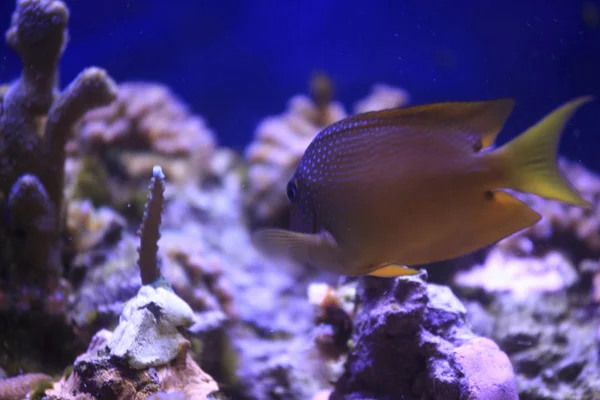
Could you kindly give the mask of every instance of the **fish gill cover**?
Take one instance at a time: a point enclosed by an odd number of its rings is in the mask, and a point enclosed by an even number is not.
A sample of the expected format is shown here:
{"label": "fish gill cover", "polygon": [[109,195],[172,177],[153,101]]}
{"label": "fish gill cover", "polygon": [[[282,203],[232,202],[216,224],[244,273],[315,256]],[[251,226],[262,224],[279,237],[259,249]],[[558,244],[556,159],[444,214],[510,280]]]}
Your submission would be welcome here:
{"label": "fish gill cover", "polygon": [[[217,4],[136,0],[106,3],[21,0],[0,4],[0,15],[7,15],[7,42],[23,61],[21,75],[0,88],[0,399],[99,399],[466,399],[596,399],[600,393],[600,177],[577,160],[598,151],[592,146],[578,153],[561,116],[540,130],[556,140],[563,133],[557,172],[515,187],[532,193],[482,191],[474,207],[494,201],[542,220],[494,244],[450,260],[412,267],[417,274],[401,277],[351,277],[348,268],[332,273],[321,265],[322,253],[277,259],[254,247],[251,234],[259,228],[314,229],[326,214],[308,227],[288,222],[299,216],[293,206],[300,187],[292,178],[308,147],[322,130],[375,116],[413,113],[424,99],[469,100],[517,95],[516,120],[523,119],[521,131],[567,100],[590,93],[597,75],[570,63],[563,77],[578,71],[578,82],[568,89],[547,79],[554,67],[538,71],[547,54],[536,46],[533,58],[517,59],[530,51],[528,30],[540,28],[541,20],[558,15],[558,34],[548,29],[546,45],[555,48],[555,39],[572,40],[573,30],[581,47],[597,35],[594,1],[574,7],[497,4],[492,15],[483,5],[406,3],[391,8],[361,7],[361,19],[348,18],[358,9],[331,1],[315,5]],[[360,224],[354,227],[376,226],[372,238],[393,244],[398,232],[427,245],[421,224],[392,220],[385,202],[374,208],[378,225]],[[460,133],[443,137],[470,157],[494,154],[493,139],[502,126]],[[484,53],[440,43],[433,47],[409,30],[447,33],[448,41],[460,39],[471,45],[491,41],[496,45]],[[427,206],[433,213],[461,203],[450,201],[459,179],[445,196],[420,202],[408,215],[418,222]],[[462,213],[446,213],[451,244],[482,219],[462,219]],[[530,147],[522,165],[554,166],[553,148]],[[472,71],[490,63],[508,78],[490,84]],[[584,108],[572,120],[582,123],[582,141],[599,129]],[[105,66],[117,83],[100,67],[87,68],[60,92],[58,75],[74,75],[87,63]],[[489,120],[476,113],[446,123],[473,126]],[[370,196],[364,191],[336,198],[340,208]],[[390,161],[370,183],[398,177]],[[204,29],[191,41],[170,39],[192,27]],[[453,18],[464,21],[460,30],[440,24]],[[380,145],[376,160],[399,149]],[[239,49],[250,42],[258,49],[239,56]],[[151,43],[150,62],[137,50]],[[371,235],[365,235],[352,246],[364,248]],[[423,188],[410,180],[397,188]],[[499,138],[513,130],[510,117]],[[327,68],[305,82],[314,67]],[[319,236],[331,245],[340,235]],[[433,49],[431,59],[414,56]],[[399,153],[405,159],[427,152]],[[67,48],[67,24],[73,33]],[[536,93],[513,90],[520,85]],[[403,271],[400,264],[386,273]],[[369,147],[367,140],[354,155]],[[281,98],[296,93],[286,104]],[[517,35],[524,47],[514,46]],[[496,40],[501,31],[507,42]]]}

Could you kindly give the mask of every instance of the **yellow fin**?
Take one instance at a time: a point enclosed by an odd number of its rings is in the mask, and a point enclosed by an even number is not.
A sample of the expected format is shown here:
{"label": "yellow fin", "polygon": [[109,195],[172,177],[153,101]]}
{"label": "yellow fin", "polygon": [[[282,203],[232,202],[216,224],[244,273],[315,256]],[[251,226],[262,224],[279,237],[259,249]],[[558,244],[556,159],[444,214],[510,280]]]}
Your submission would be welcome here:
{"label": "yellow fin", "polygon": [[556,158],[561,134],[566,123],[579,107],[593,100],[591,96],[577,98],[559,107],[525,132],[499,149],[497,154],[506,158],[507,178],[506,187],[579,206],[591,207],[590,203],[581,198],[569,182],[562,175],[558,167]]}
{"label": "yellow fin", "polygon": [[342,255],[337,243],[331,234],[326,231],[316,234],[308,234],[279,229],[261,229],[254,232],[252,239],[253,245],[262,252],[275,257],[289,258],[300,263],[304,263],[323,268],[339,274],[348,274],[344,269],[345,265],[342,261]]}
{"label": "yellow fin", "polygon": [[482,195],[482,202],[472,204],[476,217],[470,218],[452,234],[440,241],[432,244],[428,254],[430,258],[422,261],[424,263],[446,260],[465,255],[482,248],[493,244],[509,236],[534,224],[540,220],[541,216],[527,205],[506,192],[496,191],[492,195],[484,199]]}
{"label": "yellow fin", "polygon": [[379,277],[393,277],[410,275],[414,275],[419,273],[419,271],[414,269],[409,268],[404,266],[393,264],[386,264],[386,265],[379,267],[373,271],[367,274],[367,275]]}

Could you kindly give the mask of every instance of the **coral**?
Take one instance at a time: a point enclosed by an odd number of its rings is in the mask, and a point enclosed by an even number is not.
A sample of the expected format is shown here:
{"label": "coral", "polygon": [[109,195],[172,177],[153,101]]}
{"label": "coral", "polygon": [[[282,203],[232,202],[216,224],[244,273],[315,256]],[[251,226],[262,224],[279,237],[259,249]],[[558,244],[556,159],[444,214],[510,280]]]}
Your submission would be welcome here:
{"label": "coral", "polygon": [[124,307],[124,303],[134,295],[141,288],[141,278],[136,264],[138,257],[137,249],[138,245],[138,238],[130,233],[125,231],[116,243],[108,244],[106,248],[94,249],[77,255],[71,263],[74,270],[85,271],[82,280],[73,296],[73,307],[70,314],[76,325],[82,328],[89,327],[92,331],[87,334],[91,335],[102,326],[114,326]]}
{"label": "coral", "polygon": [[39,373],[29,373],[6,379],[0,379],[0,399],[7,400],[21,400],[29,393],[44,384],[52,382],[51,378],[47,375]]}
{"label": "coral", "polygon": [[[508,358],[491,340],[473,335],[466,322],[466,310],[447,287],[424,283],[424,273],[416,276],[387,279],[369,277],[361,278],[359,286],[360,305],[354,321],[353,345],[348,357],[344,374],[337,382],[330,399],[359,399],[403,398],[407,400],[429,398],[441,400],[448,399],[518,399],[512,367]],[[384,371],[393,371],[393,379],[389,374]]]}
{"label": "coral", "polygon": [[80,147],[85,147],[86,151],[97,151],[104,152],[116,147],[143,150],[149,149],[153,152],[169,156],[195,156],[199,151],[204,159],[208,159],[215,146],[215,136],[201,117],[191,114],[186,105],[165,86],[157,83],[133,82],[119,83],[117,100],[108,106],[91,111],[84,116],[78,126],[79,137],[69,144],[71,152]]}
{"label": "coral", "polygon": [[[280,116],[268,117],[261,122],[256,129],[253,141],[245,150],[245,157],[249,164],[247,175],[246,206],[250,211],[250,216],[254,224],[259,225],[279,223],[287,224],[288,221],[279,222],[286,216],[288,203],[285,194],[285,188],[304,152],[316,135],[325,127],[346,117],[347,113],[339,102],[331,101],[332,83],[320,74],[311,81],[312,99],[304,95],[296,95],[289,101],[287,110]],[[409,99],[404,91],[380,84],[374,86],[369,97],[357,103],[355,113],[404,106]]]}
{"label": "coral", "polygon": [[[54,388],[46,391],[47,400],[119,398],[146,398],[155,393],[161,392],[166,393],[174,392],[183,394],[186,399],[207,399],[210,394],[218,391],[218,384],[194,362],[189,353],[190,343],[181,337],[167,346],[169,350],[159,362],[156,358],[137,364],[139,353],[131,358],[121,359],[118,353],[115,358],[110,344],[121,343],[123,338],[120,333],[130,331],[126,326],[135,327],[135,319],[123,318],[122,323],[112,335],[104,330],[99,344],[93,342],[89,349],[75,361],[72,373],[55,384]],[[180,321],[176,318],[172,320],[169,309],[161,309],[166,320],[153,319],[154,323],[162,324],[164,328],[170,326],[163,338],[172,337],[170,333]],[[135,335],[129,344],[147,353],[152,351],[157,342],[143,340],[143,336]],[[145,286],[140,291],[141,297],[159,298],[168,292],[163,287],[154,292],[153,288]],[[163,332],[155,328],[159,340]],[[143,309],[151,314],[152,307]],[[136,369],[131,369],[132,361]],[[149,319],[149,328],[153,324]],[[154,368],[147,367],[155,364]],[[158,344],[165,342],[158,340]]]}
{"label": "coral", "polygon": [[93,67],[85,70],[59,95],[57,88],[57,65],[66,43],[68,11],[63,2],[52,0],[19,0],[12,18],[12,24],[6,35],[7,42],[19,55],[23,63],[22,75],[7,88],[2,98],[0,121],[0,190],[3,195],[2,206],[8,213],[8,218],[2,221],[4,248],[0,271],[4,276],[16,281],[26,283],[36,282],[37,287],[44,287],[46,282],[58,279],[62,272],[61,255],[61,238],[65,154],[65,145],[71,134],[75,123],[89,110],[109,104],[116,96],[114,84],[103,70]]}
{"label": "coral", "polygon": [[572,262],[563,254],[554,250],[539,257],[520,257],[504,250],[500,247],[495,247],[487,255],[483,265],[478,265],[467,271],[459,271],[455,277],[455,285],[462,290],[470,290],[479,289],[487,293],[498,291],[511,292],[516,299],[522,299],[536,292],[548,292],[565,290],[577,283],[579,279],[578,273]]}
{"label": "coral", "polygon": [[179,229],[166,229],[160,242],[160,251],[165,276],[172,283],[174,290],[196,310],[201,311],[221,311],[229,317],[236,317],[236,312],[233,306],[233,289],[224,274],[226,265],[223,259],[215,252],[196,239],[200,234],[199,229],[190,224]]}
{"label": "coral", "polygon": [[138,263],[142,286],[135,297],[125,304],[115,331],[100,330],[92,339],[87,351],[75,361],[73,371],[68,377],[64,377],[50,390],[46,392],[48,399],[103,398],[145,398],[157,392],[181,392],[189,399],[207,399],[209,394],[219,391],[217,383],[196,364],[189,353],[192,344],[181,333],[194,324],[194,314],[191,308],[171,290],[169,283],[163,278],[157,256],[160,224],[164,199],[163,195],[165,182],[160,166],[154,166],[145,213],[139,231]]}
{"label": "coral", "polygon": [[160,238],[160,226],[164,203],[165,177],[160,166],[154,166],[152,171],[153,175],[149,189],[145,210],[140,228],[138,232],[140,239],[138,266],[139,266],[143,285],[157,285],[163,279],[160,272],[160,263],[158,259],[158,242]]}
{"label": "coral", "polygon": [[354,110],[355,114],[400,107],[407,105],[410,99],[408,94],[405,90],[385,84],[374,84],[370,95],[354,104]]}
{"label": "coral", "polygon": [[90,200],[71,200],[67,210],[66,229],[70,236],[71,240],[71,244],[76,254],[83,254],[93,249],[98,246],[109,243],[116,240],[110,238],[120,238],[122,232],[126,227],[126,222],[124,218],[109,207],[94,208]]}
{"label": "coral", "polygon": [[87,173],[73,183],[70,192],[77,197],[100,195],[98,200],[113,206],[128,217],[138,219],[142,211],[146,183],[145,178],[154,165],[160,164],[168,180],[177,184],[183,184],[204,179],[209,162],[216,147],[215,135],[200,116],[192,114],[186,105],[165,86],[156,83],[134,82],[124,82],[119,85],[117,100],[106,107],[97,109],[85,114],[76,128],[78,135],[68,143],[68,153],[71,159],[79,160],[79,167],[93,166],[94,176],[103,175],[104,186],[109,189],[98,194],[98,188],[86,184]]}

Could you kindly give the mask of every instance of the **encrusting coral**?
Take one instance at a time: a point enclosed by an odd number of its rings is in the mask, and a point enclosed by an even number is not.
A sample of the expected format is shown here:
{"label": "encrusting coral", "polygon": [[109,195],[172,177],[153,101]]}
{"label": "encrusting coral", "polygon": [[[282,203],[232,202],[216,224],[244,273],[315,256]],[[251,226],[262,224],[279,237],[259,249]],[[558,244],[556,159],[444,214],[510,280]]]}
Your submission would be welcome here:
{"label": "encrusting coral", "polygon": [[[63,286],[58,283],[63,271],[62,262],[63,191],[64,181],[65,146],[78,119],[93,108],[109,104],[116,96],[115,86],[104,70],[92,67],[85,70],[59,95],[57,87],[57,65],[65,47],[67,36],[66,27],[69,14],[63,2],[55,0],[19,0],[6,36],[7,42],[19,55],[24,66],[21,77],[8,86],[3,96],[0,111],[0,182],[1,206],[6,212],[1,213],[2,245],[0,265],[0,273],[4,282],[0,290],[10,297],[17,291],[28,285],[35,286],[30,292],[41,291],[39,295],[29,296],[31,306],[48,296],[47,291]],[[46,311],[60,313],[62,309],[59,304],[52,304]]]}
{"label": "encrusting coral", "polygon": [[71,375],[63,378],[46,393],[48,400],[119,398],[145,398],[154,393],[182,392],[187,399],[207,399],[209,395],[218,391],[218,384],[194,362],[189,352],[191,345],[182,333],[194,323],[194,314],[191,308],[171,290],[170,284],[163,278],[157,256],[160,224],[164,200],[164,176],[160,167],[155,165],[143,220],[139,232],[140,239],[138,264],[143,285],[135,297],[126,303],[115,331],[102,330],[96,334],[86,353],[76,359]]}
{"label": "encrusting coral", "polygon": [[[316,74],[311,81],[311,97],[300,95],[295,96],[289,101],[287,109],[282,115],[265,118],[257,127],[253,141],[245,150],[245,157],[249,165],[247,174],[246,207],[251,210],[250,214],[253,224],[259,225],[270,224],[287,224],[287,202],[285,188],[304,152],[316,135],[325,127],[346,117],[347,113],[341,103],[332,100],[333,94],[333,86],[329,78],[321,74]],[[356,103],[355,113],[399,107],[408,104],[408,95],[403,90],[380,84],[374,86],[371,94],[365,99]]]}

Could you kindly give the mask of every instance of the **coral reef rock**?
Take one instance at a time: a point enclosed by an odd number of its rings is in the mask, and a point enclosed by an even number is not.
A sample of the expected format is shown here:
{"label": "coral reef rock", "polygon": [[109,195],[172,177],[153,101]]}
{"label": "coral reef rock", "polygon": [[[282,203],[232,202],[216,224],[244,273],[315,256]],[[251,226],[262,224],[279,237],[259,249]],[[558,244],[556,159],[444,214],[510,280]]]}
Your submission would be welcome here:
{"label": "coral reef rock", "polygon": [[597,329],[600,324],[600,318],[597,313],[591,312],[578,292],[532,292],[525,298],[516,298],[509,292],[489,295],[483,307],[477,299],[465,300],[469,321],[476,333],[490,335],[509,356],[514,367],[520,400],[558,400],[595,399],[600,392],[600,378]]}
{"label": "coral reef rock", "polygon": [[[176,184],[183,184],[203,179],[206,174],[211,157],[216,147],[216,137],[203,118],[192,113],[182,101],[164,85],[148,82],[126,82],[119,84],[117,100],[109,105],[86,113],[76,127],[77,137],[69,142],[67,148],[72,168],[71,174],[77,176],[70,181],[69,192],[76,197],[91,197],[95,204],[110,204],[120,211],[132,213],[136,217],[141,208],[147,177],[156,163],[161,165],[168,180]],[[98,185],[104,186],[106,190],[99,190]]]}
{"label": "coral reef rock", "polygon": [[416,276],[387,279],[370,277],[362,278],[359,287],[360,305],[354,321],[353,343],[343,375],[337,383],[329,399],[335,399],[474,400],[503,400],[518,399],[512,366],[507,356],[490,339],[476,336],[467,326],[465,308],[447,287],[425,283],[425,273]]}
{"label": "coral reef rock", "polygon": [[159,392],[173,392],[182,393],[186,399],[208,399],[210,394],[218,391],[218,384],[198,366],[189,353],[191,344],[179,331],[193,324],[193,312],[187,304],[168,289],[144,285],[135,297],[126,304],[115,332],[101,330],[93,339],[86,353],[76,359],[71,375],[62,378],[51,390],[46,391],[48,400],[85,399],[124,399],[137,398],[142,399]]}
{"label": "coral reef rock", "polygon": [[186,303],[171,291],[161,287],[142,286],[136,297],[128,302],[125,306],[118,325],[107,345],[111,356],[126,359],[129,365],[135,369],[140,369],[164,364],[173,359],[185,338],[179,333],[178,328],[187,328],[193,324],[193,311]]}

